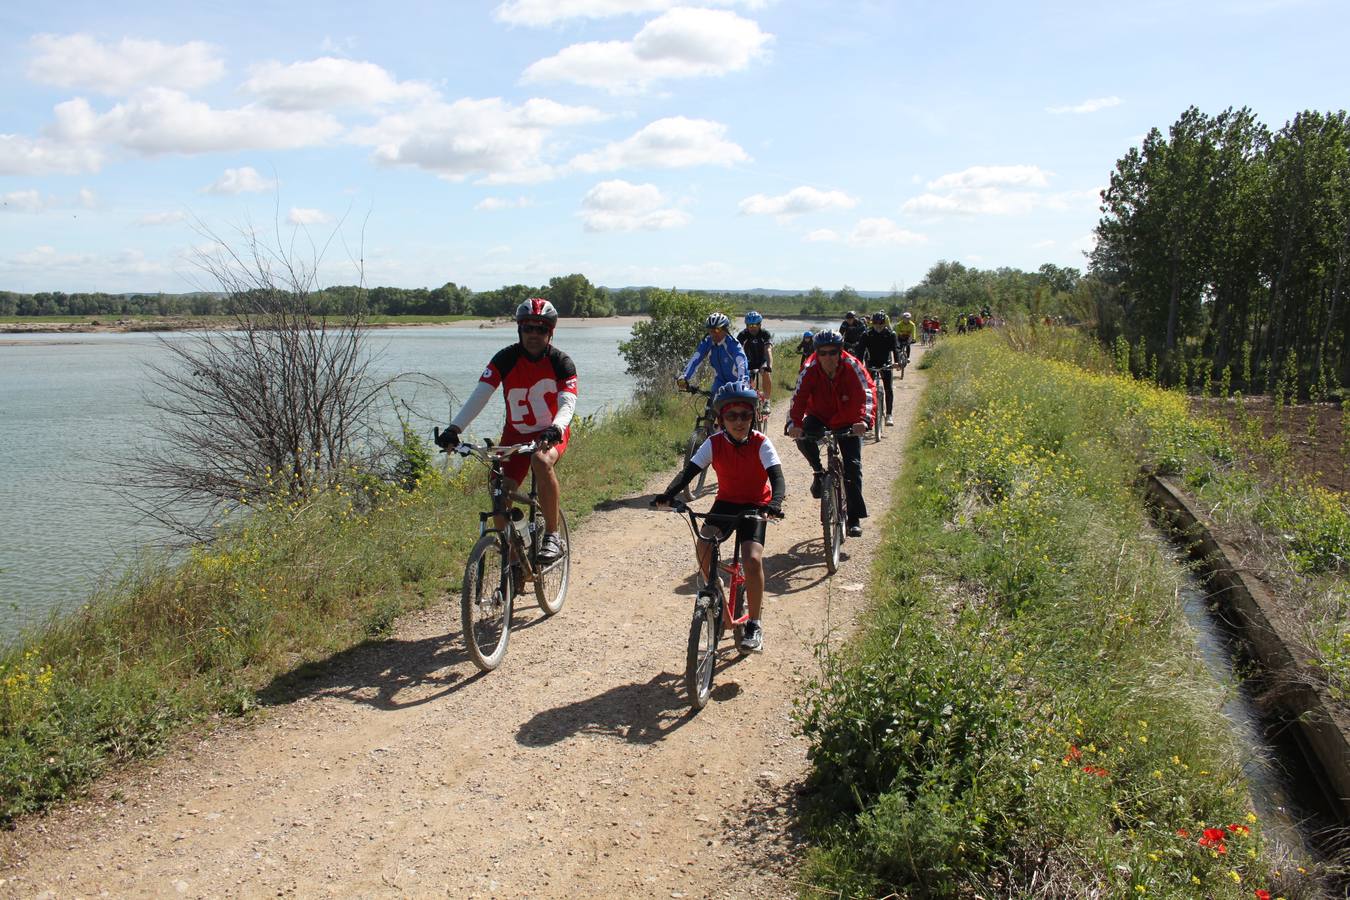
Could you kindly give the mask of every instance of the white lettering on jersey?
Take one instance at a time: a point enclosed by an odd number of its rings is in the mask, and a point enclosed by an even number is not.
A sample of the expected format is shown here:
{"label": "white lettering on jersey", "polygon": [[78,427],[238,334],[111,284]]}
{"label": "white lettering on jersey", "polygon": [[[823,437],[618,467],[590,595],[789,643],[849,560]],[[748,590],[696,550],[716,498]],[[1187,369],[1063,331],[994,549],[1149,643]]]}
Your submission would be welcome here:
{"label": "white lettering on jersey", "polygon": [[556,381],[552,379],[544,379],[537,382],[530,388],[514,388],[508,391],[506,397],[509,422],[519,430],[525,432],[538,431],[552,424],[553,414],[546,400],[546,395],[551,393],[556,394],[558,390]]}

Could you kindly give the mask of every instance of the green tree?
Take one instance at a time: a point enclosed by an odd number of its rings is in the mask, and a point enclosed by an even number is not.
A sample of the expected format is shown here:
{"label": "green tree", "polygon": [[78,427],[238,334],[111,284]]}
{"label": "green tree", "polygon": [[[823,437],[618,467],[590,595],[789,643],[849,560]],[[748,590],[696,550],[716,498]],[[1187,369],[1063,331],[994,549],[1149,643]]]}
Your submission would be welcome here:
{"label": "green tree", "polygon": [[669,390],[704,335],[707,316],[718,309],[712,300],[672,290],[668,291],[654,291],[650,297],[649,319],[634,324],[631,339],[620,344],[620,352],[626,362],[626,371],[636,379],[639,392],[652,393]]}

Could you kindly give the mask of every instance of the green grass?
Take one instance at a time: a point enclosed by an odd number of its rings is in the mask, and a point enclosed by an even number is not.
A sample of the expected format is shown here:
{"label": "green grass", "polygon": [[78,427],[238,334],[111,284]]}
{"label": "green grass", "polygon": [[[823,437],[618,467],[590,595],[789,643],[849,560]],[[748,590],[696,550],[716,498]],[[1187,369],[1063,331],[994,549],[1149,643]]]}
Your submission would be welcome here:
{"label": "green grass", "polygon": [[[823,673],[799,706],[799,722],[812,744],[807,823],[817,843],[803,875],[821,893],[845,897],[1087,896],[1252,897],[1257,887],[1288,898],[1311,890],[1271,858],[1247,801],[1238,748],[1221,713],[1223,690],[1205,673],[1174,594],[1181,574],[1147,525],[1136,481],[1140,465],[1178,471],[1224,451],[1214,426],[1188,418],[1182,397],[1108,374],[1087,354],[1089,368],[1014,351],[996,334],[949,339],[926,357],[930,383],[872,578],[874,606],[865,635],[842,655],[823,659]],[[1224,852],[1200,843],[1206,829],[1219,829]]]}
{"label": "green grass", "polygon": [[[388,486],[367,490],[349,484],[299,499],[284,499],[244,516],[213,545],[196,547],[182,562],[148,561],[73,616],[0,653],[0,823],[61,801],[113,764],[154,752],[184,726],[214,715],[239,715],[259,705],[261,689],[279,677],[310,667],[350,647],[388,634],[397,615],[456,596],[466,554],[477,537],[477,513],[487,502],[482,466],[471,462],[453,476],[430,472],[411,493]],[[566,510],[575,529],[596,503],[636,490],[652,472],[675,467],[695,406],[676,398],[658,398],[608,415],[601,424],[579,419],[560,469]]]}

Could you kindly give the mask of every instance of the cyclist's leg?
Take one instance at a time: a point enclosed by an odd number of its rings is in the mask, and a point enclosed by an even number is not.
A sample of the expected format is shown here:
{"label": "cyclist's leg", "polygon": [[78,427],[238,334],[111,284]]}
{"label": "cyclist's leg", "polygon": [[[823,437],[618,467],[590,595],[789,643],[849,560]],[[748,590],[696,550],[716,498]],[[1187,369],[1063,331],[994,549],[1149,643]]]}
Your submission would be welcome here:
{"label": "cyclist's leg", "polygon": [[[743,535],[741,549],[743,570],[745,579],[749,614],[750,619],[760,620],[765,581],[762,561],[763,555],[763,541],[746,540]],[[761,535],[764,529],[764,523],[749,522],[747,526],[756,526]]]}
{"label": "cyclist's leg", "polygon": [[535,476],[540,508],[545,520],[546,533],[556,533],[559,527],[560,513],[560,485],[556,472],[556,463],[565,450],[565,442],[535,453],[530,457],[529,465]]}
{"label": "cyclist's leg", "polygon": [[893,402],[894,398],[893,375],[893,371],[888,367],[881,370],[881,376],[884,386],[885,408],[885,415],[889,417],[893,415]]}
{"label": "cyclist's leg", "polygon": [[843,460],[846,496],[848,503],[848,514],[851,523],[868,516],[862,488],[862,438],[855,435],[845,435],[837,439]]}

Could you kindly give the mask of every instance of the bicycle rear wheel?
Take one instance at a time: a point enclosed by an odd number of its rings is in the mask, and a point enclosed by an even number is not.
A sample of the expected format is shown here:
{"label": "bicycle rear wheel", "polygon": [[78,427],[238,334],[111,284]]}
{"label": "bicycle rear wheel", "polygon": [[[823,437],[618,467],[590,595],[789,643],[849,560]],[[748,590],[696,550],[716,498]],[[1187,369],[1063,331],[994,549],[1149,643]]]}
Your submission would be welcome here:
{"label": "bicycle rear wheel", "polygon": [[[534,585],[536,598],[540,607],[548,617],[560,611],[564,603],[570,575],[570,535],[565,515],[560,512],[559,534],[563,542],[564,550],[563,554],[555,560],[538,567],[535,572]],[[542,511],[536,510],[534,521],[537,533],[542,536],[544,532],[544,521]]]}
{"label": "bicycle rear wheel", "polygon": [[884,434],[884,416],[880,413],[880,409],[878,408],[874,417],[873,433],[874,441],[878,443],[882,438]]}
{"label": "bicycle rear wheel", "polygon": [[714,670],[719,629],[718,614],[721,599],[714,595],[701,593],[697,598],[689,636],[685,677],[686,688],[691,705],[697,711],[705,707],[710,696]]}
{"label": "bicycle rear wheel", "polygon": [[490,672],[498,666],[504,657],[508,643],[513,603],[512,585],[507,561],[509,557],[505,536],[497,532],[490,532],[483,535],[470,553],[463,580],[461,599],[461,621],[466,645],[471,657],[481,671]]}

